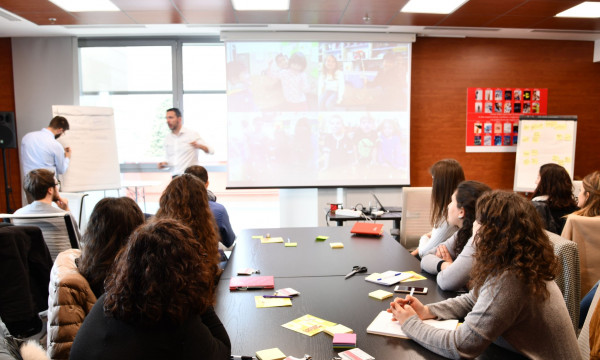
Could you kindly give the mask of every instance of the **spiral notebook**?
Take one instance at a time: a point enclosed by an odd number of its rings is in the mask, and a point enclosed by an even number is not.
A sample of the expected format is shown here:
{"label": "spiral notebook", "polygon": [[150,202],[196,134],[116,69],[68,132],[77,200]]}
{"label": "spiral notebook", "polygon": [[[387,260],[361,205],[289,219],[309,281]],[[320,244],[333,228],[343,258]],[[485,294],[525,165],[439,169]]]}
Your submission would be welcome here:
{"label": "spiral notebook", "polygon": [[[369,326],[367,329],[367,333],[400,338],[409,338],[403,331],[401,326],[398,321],[392,321],[393,314],[386,311],[382,311]],[[458,320],[434,320],[431,319],[422,321],[426,324],[439,329],[451,330],[455,330],[458,325]]]}

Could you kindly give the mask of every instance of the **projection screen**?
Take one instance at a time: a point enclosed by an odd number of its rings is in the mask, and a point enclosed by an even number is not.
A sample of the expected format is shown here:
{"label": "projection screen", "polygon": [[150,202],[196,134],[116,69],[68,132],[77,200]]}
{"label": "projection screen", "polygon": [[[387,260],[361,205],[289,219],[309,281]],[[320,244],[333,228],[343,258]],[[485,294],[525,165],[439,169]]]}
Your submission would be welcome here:
{"label": "projection screen", "polygon": [[411,40],[399,37],[375,41],[353,40],[352,34],[347,34],[343,41],[276,40],[272,41],[232,40],[225,37],[227,58],[228,148],[228,188],[257,188],[402,186],[410,184],[410,126]]}

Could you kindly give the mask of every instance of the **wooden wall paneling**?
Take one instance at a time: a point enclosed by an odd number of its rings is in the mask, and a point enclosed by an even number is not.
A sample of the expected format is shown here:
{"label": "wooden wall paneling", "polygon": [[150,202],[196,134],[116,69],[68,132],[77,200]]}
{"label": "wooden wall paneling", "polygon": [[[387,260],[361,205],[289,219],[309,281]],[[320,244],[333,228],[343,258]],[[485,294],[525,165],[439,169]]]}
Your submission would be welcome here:
{"label": "wooden wall paneling", "polygon": [[431,165],[442,158],[455,158],[463,165],[467,179],[481,181],[494,188],[512,189],[514,179],[515,153],[465,153],[466,115],[466,92],[468,87],[535,87],[548,88],[548,115],[579,115],[575,159],[575,177],[582,177],[591,172],[600,169],[600,158],[597,154],[597,140],[600,136],[600,113],[597,108],[597,99],[600,88],[600,63],[592,63],[594,42],[573,41],[529,40],[470,38],[462,39],[436,38],[418,38],[413,47],[411,109],[411,186],[431,186],[431,178],[427,170]]}
{"label": "wooden wall paneling", "polygon": [[[0,80],[0,111],[15,111],[14,86],[13,77],[12,54],[12,46],[10,38],[0,38]],[[15,210],[22,207],[21,190],[20,165],[18,149],[7,149],[7,158],[10,165],[9,182],[12,188],[12,192],[11,207]],[[6,213],[4,176],[3,172],[3,160],[0,155],[0,213]]]}

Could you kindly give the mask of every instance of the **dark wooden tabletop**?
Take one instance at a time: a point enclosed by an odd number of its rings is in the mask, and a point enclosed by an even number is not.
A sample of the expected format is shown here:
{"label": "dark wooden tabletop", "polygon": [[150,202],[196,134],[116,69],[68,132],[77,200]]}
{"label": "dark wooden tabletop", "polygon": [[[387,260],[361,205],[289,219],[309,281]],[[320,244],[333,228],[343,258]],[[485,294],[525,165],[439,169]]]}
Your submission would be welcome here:
{"label": "dark wooden tabletop", "polygon": [[[379,313],[387,309],[392,298],[381,301],[369,297],[367,293],[380,289],[393,292],[394,286],[389,287],[364,281],[366,275],[358,274],[346,280],[344,276],[353,264],[370,267],[368,273],[392,270],[420,272],[419,262],[387,234],[379,238],[350,238],[349,227],[262,229],[242,232],[225,271],[235,275],[238,269],[246,267],[260,268],[262,275],[274,275],[276,289],[291,287],[301,293],[292,299],[292,307],[255,308],[254,296],[273,295],[273,290],[229,291],[229,278],[224,273],[217,287],[217,300],[215,310],[227,330],[232,343],[232,354],[254,356],[257,351],[277,347],[286,355],[298,357],[308,354],[316,360],[328,360],[339,353],[332,348],[332,337],[323,332],[310,337],[282,327],[283,324],[308,314],[349,327],[357,334],[357,346],[377,359],[442,359],[411,340],[368,334],[366,329]],[[435,278],[423,272],[428,279],[404,284],[430,288],[427,295],[418,295],[419,299],[426,304],[445,300],[460,294],[442,291],[435,285]],[[298,243],[298,248],[286,248],[281,244],[261,244],[259,239],[250,239],[254,235],[266,235],[267,231],[272,237],[280,236]],[[479,359],[522,359],[517,355],[492,344]],[[345,248],[340,250],[330,249],[329,242],[344,242]],[[326,242],[314,242],[317,235],[331,236]]]}

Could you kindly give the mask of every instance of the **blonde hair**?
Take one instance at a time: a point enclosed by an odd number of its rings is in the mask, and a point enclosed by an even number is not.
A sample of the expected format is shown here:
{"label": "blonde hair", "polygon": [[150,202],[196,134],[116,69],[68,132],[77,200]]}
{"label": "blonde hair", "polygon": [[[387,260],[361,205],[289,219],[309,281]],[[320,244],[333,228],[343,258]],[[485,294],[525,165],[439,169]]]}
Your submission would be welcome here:
{"label": "blonde hair", "polygon": [[588,199],[587,199],[584,207],[577,211],[573,213],[576,215],[590,217],[600,216],[600,171],[596,171],[586,176],[583,180],[582,183],[584,190],[588,195]]}

